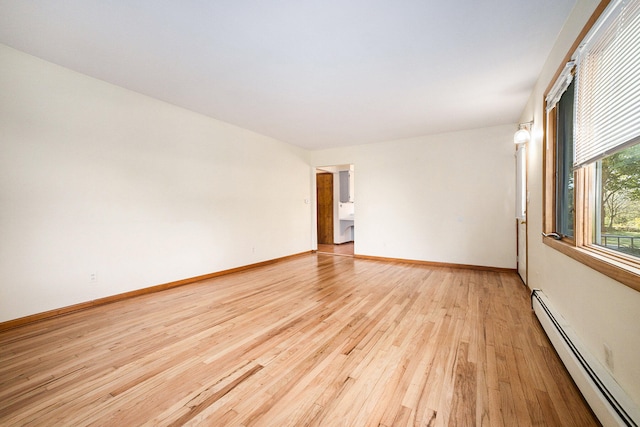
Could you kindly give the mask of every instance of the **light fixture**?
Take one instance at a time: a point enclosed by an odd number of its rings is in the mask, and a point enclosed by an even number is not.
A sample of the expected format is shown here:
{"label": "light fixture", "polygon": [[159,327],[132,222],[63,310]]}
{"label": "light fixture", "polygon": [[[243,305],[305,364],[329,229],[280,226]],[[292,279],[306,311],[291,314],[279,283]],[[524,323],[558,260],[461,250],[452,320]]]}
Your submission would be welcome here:
{"label": "light fixture", "polygon": [[529,122],[525,123],[520,123],[518,131],[514,135],[514,143],[518,145],[521,144],[525,144],[529,142],[531,137],[530,130],[533,122]]}

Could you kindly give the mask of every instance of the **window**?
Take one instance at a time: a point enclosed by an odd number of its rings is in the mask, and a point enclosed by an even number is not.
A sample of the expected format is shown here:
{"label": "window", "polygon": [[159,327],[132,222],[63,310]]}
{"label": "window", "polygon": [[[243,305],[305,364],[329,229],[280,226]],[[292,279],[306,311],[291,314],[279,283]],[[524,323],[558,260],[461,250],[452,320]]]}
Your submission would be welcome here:
{"label": "window", "polygon": [[640,258],[640,143],[623,150],[596,162],[596,180],[594,238],[593,244]]}
{"label": "window", "polygon": [[556,111],[557,117],[556,139],[557,143],[556,156],[556,174],[557,178],[556,189],[556,198],[558,205],[556,212],[556,229],[562,235],[573,238],[574,234],[574,187],[573,164],[573,129],[574,107],[574,82],[572,81],[563,94],[558,102]]}
{"label": "window", "polygon": [[640,0],[614,0],[605,7],[607,2],[602,2],[593,24],[576,43],[577,48],[569,54],[570,60],[559,73],[559,77],[546,93],[546,133],[543,231],[546,236],[544,242],[566,254],[640,291]]}

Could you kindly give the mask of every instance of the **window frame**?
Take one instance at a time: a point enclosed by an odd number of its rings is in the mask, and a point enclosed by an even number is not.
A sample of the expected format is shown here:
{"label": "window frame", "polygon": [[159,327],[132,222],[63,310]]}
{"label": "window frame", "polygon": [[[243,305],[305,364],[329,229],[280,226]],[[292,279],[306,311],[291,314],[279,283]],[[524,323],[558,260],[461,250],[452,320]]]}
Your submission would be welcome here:
{"label": "window frame", "polygon": [[[543,235],[542,240],[544,244],[605,275],[640,292],[640,259],[591,244],[592,240],[592,227],[590,219],[593,213],[589,202],[595,190],[593,184],[595,171],[594,164],[574,170],[574,237],[562,237],[559,241],[552,237]],[[556,232],[557,181],[556,176],[557,145],[556,136],[557,122],[556,118],[557,104],[547,112],[546,107],[547,96],[560,76],[566,64],[570,61],[571,57],[592,27],[609,4],[611,0],[602,0],[570,48],[543,95],[543,127],[544,131],[543,142],[543,217],[542,232],[547,234]]]}

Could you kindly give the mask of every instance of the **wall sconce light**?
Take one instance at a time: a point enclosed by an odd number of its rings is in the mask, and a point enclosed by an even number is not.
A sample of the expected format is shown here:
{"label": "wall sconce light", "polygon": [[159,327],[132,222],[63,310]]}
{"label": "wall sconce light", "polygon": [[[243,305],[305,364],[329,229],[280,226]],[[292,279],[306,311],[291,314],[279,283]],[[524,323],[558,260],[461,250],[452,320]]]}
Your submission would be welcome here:
{"label": "wall sconce light", "polygon": [[521,144],[525,144],[529,142],[531,138],[530,130],[533,123],[533,121],[525,123],[519,124],[519,128],[514,135],[514,143],[518,145]]}

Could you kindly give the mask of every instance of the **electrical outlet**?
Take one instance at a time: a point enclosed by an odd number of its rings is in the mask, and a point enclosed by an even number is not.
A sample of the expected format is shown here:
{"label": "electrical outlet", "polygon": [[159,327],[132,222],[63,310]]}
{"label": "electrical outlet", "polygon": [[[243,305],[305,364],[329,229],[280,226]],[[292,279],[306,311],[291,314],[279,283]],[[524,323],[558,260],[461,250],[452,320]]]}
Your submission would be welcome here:
{"label": "electrical outlet", "polygon": [[605,363],[609,370],[613,372],[614,368],[613,354],[611,348],[606,344],[604,344]]}
{"label": "electrical outlet", "polygon": [[97,280],[97,273],[93,272],[94,273],[90,273],[89,278],[90,282],[96,282]]}

